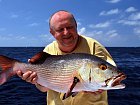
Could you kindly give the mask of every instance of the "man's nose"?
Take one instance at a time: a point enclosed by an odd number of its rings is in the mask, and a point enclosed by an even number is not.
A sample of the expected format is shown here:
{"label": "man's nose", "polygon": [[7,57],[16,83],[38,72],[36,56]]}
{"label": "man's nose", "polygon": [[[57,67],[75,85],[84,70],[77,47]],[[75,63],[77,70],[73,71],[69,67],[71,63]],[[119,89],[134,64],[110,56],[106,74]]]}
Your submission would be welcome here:
{"label": "man's nose", "polygon": [[67,28],[64,28],[64,35],[67,35],[69,32]]}

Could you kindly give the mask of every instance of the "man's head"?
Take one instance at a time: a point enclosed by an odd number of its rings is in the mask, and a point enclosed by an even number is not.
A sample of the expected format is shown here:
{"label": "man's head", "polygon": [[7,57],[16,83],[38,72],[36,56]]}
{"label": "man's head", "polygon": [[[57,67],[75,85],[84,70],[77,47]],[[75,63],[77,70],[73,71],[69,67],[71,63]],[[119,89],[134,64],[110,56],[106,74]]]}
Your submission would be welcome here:
{"label": "man's head", "polygon": [[59,11],[55,13],[51,16],[49,24],[50,26],[50,32],[54,37],[57,41],[60,49],[65,52],[70,52],[75,49],[76,45],[78,41],[78,36],[79,36],[77,32],[77,25],[76,21],[74,17],[71,13],[70,13],[66,11],[63,10]]}

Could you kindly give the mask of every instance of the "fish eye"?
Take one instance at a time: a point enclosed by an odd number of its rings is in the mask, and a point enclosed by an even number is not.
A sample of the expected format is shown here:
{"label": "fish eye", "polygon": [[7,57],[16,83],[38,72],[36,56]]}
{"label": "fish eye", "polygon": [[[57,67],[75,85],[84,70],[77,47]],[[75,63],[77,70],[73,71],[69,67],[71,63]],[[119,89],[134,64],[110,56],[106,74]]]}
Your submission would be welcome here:
{"label": "fish eye", "polygon": [[99,67],[101,70],[106,70],[107,68],[108,67],[104,64],[100,64]]}

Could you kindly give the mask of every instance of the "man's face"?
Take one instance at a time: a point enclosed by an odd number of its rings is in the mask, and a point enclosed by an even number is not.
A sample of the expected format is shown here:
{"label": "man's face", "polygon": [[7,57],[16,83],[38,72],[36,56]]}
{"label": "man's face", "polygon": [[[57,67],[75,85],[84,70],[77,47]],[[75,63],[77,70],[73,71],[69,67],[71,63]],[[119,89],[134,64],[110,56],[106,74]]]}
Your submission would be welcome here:
{"label": "man's face", "polygon": [[56,16],[52,21],[52,27],[51,31],[50,31],[57,41],[59,45],[60,46],[64,48],[65,47],[73,47],[71,48],[75,47],[75,46],[77,42],[78,36],[77,31],[77,27],[75,21],[70,17],[64,15],[63,17],[61,16]]}

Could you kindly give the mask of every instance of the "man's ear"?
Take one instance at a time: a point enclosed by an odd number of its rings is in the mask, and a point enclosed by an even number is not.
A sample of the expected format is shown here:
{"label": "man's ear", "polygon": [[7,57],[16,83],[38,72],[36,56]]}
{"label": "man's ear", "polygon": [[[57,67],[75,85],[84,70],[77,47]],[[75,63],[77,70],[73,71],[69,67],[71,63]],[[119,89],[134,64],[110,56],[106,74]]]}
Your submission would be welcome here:
{"label": "man's ear", "polygon": [[54,36],[55,33],[53,29],[50,28],[50,33]]}

